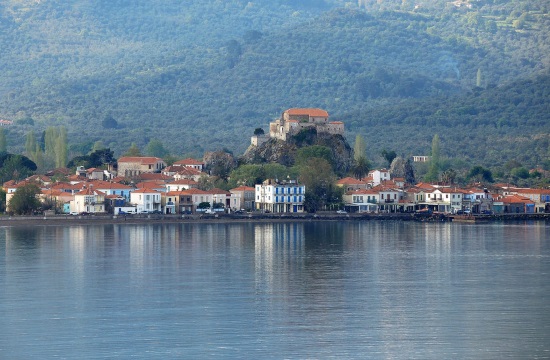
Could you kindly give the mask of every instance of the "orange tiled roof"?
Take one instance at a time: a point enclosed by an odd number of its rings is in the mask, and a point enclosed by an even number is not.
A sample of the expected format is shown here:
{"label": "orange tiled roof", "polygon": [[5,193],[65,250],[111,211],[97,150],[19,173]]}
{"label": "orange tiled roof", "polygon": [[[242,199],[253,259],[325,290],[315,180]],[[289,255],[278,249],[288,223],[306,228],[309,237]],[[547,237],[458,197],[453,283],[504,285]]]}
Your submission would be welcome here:
{"label": "orange tiled roof", "polygon": [[255,191],[255,188],[253,187],[244,186],[240,186],[236,188],[230,190],[231,192],[246,191]]}
{"label": "orange tiled roof", "polygon": [[511,195],[507,195],[500,199],[501,202],[506,203],[521,203],[528,204],[526,203],[532,204],[533,202],[532,200],[515,194]]}
{"label": "orange tiled roof", "polygon": [[153,189],[145,188],[139,188],[141,189],[133,190],[132,193],[159,193],[159,191]]}
{"label": "orange tiled roof", "polygon": [[298,115],[307,115],[311,117],[327,117],[329,116],[327,111],[321,109],[315,108],[292,108],[285,111],[287,113],[294,116]]}
{"label": "orange tiled roof", "polygon": [[138,175],[139,180],[144,181],[166,180],[169,180],[173,178],[170,176],[165,175],[161,173],[142,173]]}
{"label": "orange tiled roof", "polygon": [[341,179],[336,182],[339,185],[366,185],[366,182],[362,181],[363,180],[358,180],[354,178],[350,177],[346,177]]}
{"label": "orange tiled roof", "polygon": [[82,189],[80,192],[79,192],[74,195],[102,195],[106,195],[102,192],[98,190],[91,187],[90,187]]}

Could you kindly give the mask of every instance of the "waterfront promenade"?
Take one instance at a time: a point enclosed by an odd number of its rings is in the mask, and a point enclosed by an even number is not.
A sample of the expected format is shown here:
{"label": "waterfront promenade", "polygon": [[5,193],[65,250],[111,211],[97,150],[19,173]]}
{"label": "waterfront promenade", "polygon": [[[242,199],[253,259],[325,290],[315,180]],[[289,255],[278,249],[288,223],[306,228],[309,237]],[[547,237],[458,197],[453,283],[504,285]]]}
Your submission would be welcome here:
{"label": "waterfront promenade", "polygon": [[218,214],[214,215],[198,214],[185,215],[155,214],[123,215],[59,215],[7,216],[0,216],[0,226],[17,226],[77,224],[107,224],[114,223],[141,224],[195,222],[225,222],[229,223],[240,222],[323,221],[423,221],[440,222],[457,221],[474,222],[544,220],[550,221],[550,213],[526,214],[506,214],[484,215],[474,215],[467,217],[461,217],[450,214],[433,214],[429,216],[420,216],[414,213],[386,213],[380,214],[364,213],[338,214],[334,212],[319,212],[314,214],[306,213],[261,213],[239,214]]}

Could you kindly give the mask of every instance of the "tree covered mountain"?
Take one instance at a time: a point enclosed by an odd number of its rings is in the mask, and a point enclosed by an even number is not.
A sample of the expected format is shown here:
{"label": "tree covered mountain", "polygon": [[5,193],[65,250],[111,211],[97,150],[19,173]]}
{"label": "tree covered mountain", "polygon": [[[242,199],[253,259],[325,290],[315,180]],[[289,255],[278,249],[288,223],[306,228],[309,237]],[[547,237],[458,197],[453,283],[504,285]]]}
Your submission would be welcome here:
{"label": "tree covered mountain", "polygon": [[332,118],[345,121],[349,140],[359,133],[365,137],[374,161],[382,148],[394,149],[406,155],[429,152],[429,143],[436,132],[441,137],[445,155],[487,165],[499,164],[516,157],[533,166],[548,158],[548,87],[550,16],[548,2],[530,1],[358,1],[203,1],[149,0],[119,1],[0,0],[0,43],[2,50],[0,80],[0,116],[16,122],[7,132],[11,151],[23,151],[23,139],[28,131],[42,132],[47,126],[66,125],[73,155],[85,154],[98,139],[119,154],[135,143],[142,148],[152,139],[160,139],[173,154],[193,153],[200,157],[204,151],[226,148],[242,154],[254,129],[263,126],[289,107],[319,107],[327,110]]}

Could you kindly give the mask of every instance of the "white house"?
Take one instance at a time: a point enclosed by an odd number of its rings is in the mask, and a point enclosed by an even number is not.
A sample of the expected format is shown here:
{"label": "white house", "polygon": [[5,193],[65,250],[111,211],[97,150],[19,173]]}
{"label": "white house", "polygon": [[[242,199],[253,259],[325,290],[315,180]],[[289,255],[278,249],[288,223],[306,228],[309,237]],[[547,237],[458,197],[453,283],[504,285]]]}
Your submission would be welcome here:
{"label": "white house", "polygon": [[130,197],[130,202],[135,205],[138,213],[150,212],[157,211],[161,211],[161,192],[156,191],[151,189],[142,188],[131,192]]}
{"label": "white house", "polygon": [[463,201],[463,191],[459,189],[455,188],[445,188],[437,188],[430,192],[426,192],[425,200],[425,204],[431,209],[435,211],[444,212],[455,212],[458,210],[462,209]]}
{"label": "white house", "polygon": [[271,179],[269,179],[260,184],[255,185],[255,201],[256,209],[260,210],[280,213],[299,212],[304,212],[303,205],[305,190],[305,185],[298,184],[294,181],[279,183]]}
{"label": "white house", "polygon": [[373,170],[369,171],[367,178],[367,182],[371,182],[369,183],[373,186],[375,186],[379,185],[385,181],[387,181],[391,180],[391,178],[389,170],[385,169],[380,169],[382,170]]}
{"label": "white house", "polygon": [[399,205],[399,201],[403,198],[403,194],[402,190],[380,185],[377,186],[372,189],[378,191],[380,199],[379,208],[380,211],[391,212],[397,212]]}

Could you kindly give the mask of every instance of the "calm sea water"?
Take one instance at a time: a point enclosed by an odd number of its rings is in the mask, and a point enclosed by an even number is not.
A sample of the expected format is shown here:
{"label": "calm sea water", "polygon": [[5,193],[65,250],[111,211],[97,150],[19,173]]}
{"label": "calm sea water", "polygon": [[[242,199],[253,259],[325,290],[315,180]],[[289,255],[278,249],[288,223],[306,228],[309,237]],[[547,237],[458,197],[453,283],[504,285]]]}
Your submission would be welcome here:
{"label": "calm sea water", "polygon": [[117,225],[12,227],[0,227],[0,359],[373,359],[525,359],[550,358],[550,227],[544,223],[492,224],[482,225],[387,222],[322,223]]}

